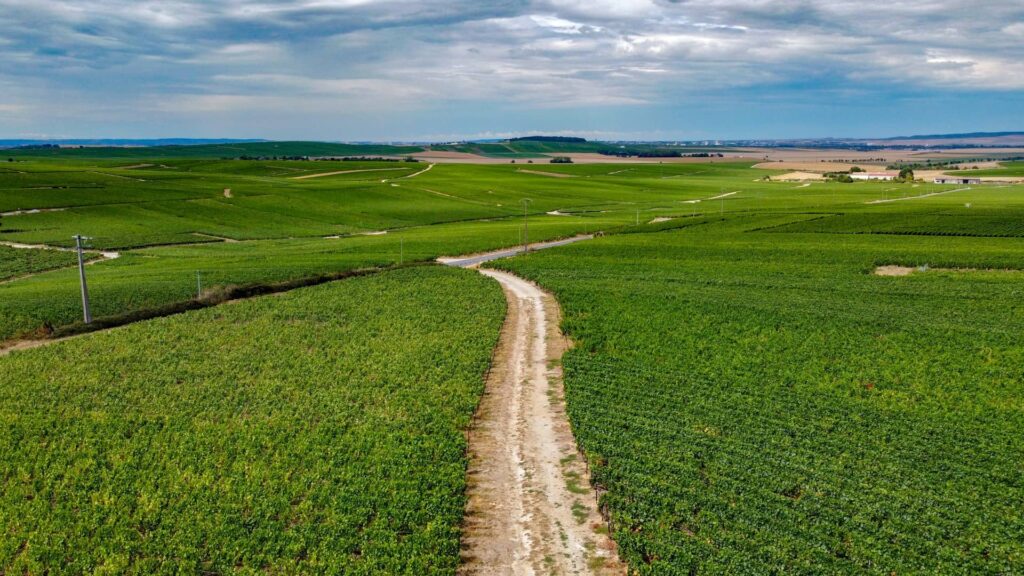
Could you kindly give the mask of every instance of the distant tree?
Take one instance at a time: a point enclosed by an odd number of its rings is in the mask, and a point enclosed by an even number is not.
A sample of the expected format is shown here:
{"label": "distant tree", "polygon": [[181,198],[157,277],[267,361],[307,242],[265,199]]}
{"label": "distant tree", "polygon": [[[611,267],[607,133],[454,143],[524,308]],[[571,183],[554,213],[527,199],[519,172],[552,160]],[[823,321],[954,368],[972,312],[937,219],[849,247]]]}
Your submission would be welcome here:
{"label": "distant tree", "polygon": [[586,143],[587,139],[576,137],[554,136],[544,136],[537,135],[533,136],[510,138],[508,142],[531,141],[544,142],[567,143]]}
{"label": "distant tree", "polygon": [[851,173],[862,172],[864,172],[864,170],[858,166],[853,166],[850,170]]}
{"label": "distant tree", "polygon": [[557,156],[553,157],[550,163],[555,164],[572,164],[573,160],[569,157],[565,156]]}
{"label": "distant tree", "polygon": [[515,164],[516,163],[516,159],[515,161],[514,159],[510,161],[511,164]]}
{"label": "distant tree", "polygon": [[906,167],[901,169],[899,173],[899,179],[905,181],[913,181],[915,177],[914,176],[914,172],[910,167]]}

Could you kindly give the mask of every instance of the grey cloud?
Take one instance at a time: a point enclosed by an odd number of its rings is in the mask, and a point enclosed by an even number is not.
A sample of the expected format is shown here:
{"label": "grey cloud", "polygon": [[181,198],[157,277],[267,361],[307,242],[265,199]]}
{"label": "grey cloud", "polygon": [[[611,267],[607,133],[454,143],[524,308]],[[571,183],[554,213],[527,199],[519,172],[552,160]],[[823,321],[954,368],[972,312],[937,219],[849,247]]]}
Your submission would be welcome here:
{"label": "grey cloud", "polygon": [[896,3],[877,0],[429,0],[156,1],[102,0],[0,0],[0,80],[19,86],[3,101],[7,115],[54,96],[107,111],[114,96],[126,110],[160,99],[159,113],[212,112],[222,108],[268,110],[296,97],[310,110],[362,110],[442,106],[449,102],[498,102],[546,107],[656,104],[702,94],[822,78],[854,88],[891,84],[959,90],[964,78],[977,90],[1024,90],[1024,6],[1017,0],[994,0],[983,6],[963,0],[906,0]]}

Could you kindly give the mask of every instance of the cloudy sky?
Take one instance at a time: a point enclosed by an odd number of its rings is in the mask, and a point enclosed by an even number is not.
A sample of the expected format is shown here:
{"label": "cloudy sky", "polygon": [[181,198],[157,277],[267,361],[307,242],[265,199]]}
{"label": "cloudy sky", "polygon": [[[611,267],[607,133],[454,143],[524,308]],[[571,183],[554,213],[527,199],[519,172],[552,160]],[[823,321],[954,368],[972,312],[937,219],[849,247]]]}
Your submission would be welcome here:
{"label": "cloudy sky", "polygon": [[0,138],[119,137],[247,137],[337,140],[439,140],[545,132],[605,138],[675,139],[900,135],[985,130],[1024,130],[1024,1],[1011,0],[407,0],[0,0]]}

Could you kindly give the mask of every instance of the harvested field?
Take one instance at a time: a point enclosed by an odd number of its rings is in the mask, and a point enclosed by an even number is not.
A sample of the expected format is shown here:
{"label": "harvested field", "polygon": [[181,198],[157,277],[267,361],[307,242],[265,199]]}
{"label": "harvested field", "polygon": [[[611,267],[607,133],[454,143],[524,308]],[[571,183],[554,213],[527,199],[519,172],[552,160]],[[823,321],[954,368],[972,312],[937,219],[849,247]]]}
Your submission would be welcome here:
{"label": "harvested field", "polygon": [[810,180],[819,181],[824,180],[824,176],[820,173],[808,172],[800,172],[798,171],[770,177],[771,181],[797,182],[801,182]]}
{"label": "harvested field", "polygon": [[876,164],[860,163],[854,164],[850,163],[832,162],[782,161],[780,162],[764,162],[754,165],[754,168],[778,170],[790,170],[800,172],[818,172],[816,173],[848,171],[854,167],[858,167],[866,171],[872,172],[885,170],[885,166]]}

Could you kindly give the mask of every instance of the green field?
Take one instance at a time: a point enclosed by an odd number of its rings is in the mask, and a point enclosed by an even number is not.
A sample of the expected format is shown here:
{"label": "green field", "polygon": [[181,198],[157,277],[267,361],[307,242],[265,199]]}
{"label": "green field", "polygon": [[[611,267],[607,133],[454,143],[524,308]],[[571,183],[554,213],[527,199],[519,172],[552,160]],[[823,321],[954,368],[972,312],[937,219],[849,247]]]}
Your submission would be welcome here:
{"label": "green field", "polygon": [[[638,574],[1024,574],[1024,347],[1018,338],[1024,328],[1024,186],[770,182],[748,163],[683,164],[455,165],[369,161],[225,160],[221,151],[128,158],[87,149],[54,156],[22,154],[0,167],[0,211],[52,210],[3,216],[0,241],[70,246],[74,233],[93,237],[91,248],[117,250],[121,257],[87,267],[94,317],[108,320],[189,305],[233,289],[319,281],[357,270],[370,275],[127,326],[0,358],[3,535],[0,539],[0,573],[59,573],[69,551],[82,551],[64,572],[452,573],[457,563],[464,466],[462,432],[476,404],[504,308],[500,289],[475,275],[410,264],[517,245],[523,242],[525,197],[530,241],[602,232],[598,239],[494,263],[554,292],[564,312],[563,329],[576,345],[565,358],[568,418],[590,465],[622,556]],[[0,340],[81,329],[78,277],[69,252],[1,249]],[[553,154],[560,144],[526,141],[510,154]],[[876,265],[922,267],[906,278],[874,276]]]}
{"label": "green field", "polygon": [[[1024,568],[1024,520],[1019,512],[1024,496],[1024,398],[1022,384],[1024,309],[1020,303],[1024,264],[1024,240],[1007,239],[743,232],[800,216],[736,218],[673,232],[616,236],[515,259],[502,266],[552,289],[566,312],[564,327],[577,346],[565,359],[570,420],[604,494],[614,536],[630,565],[641,574],[838,573],[861,574],[919,573],[1010,574]],[[1016,269],[1011,272],[926,272],[903,279],[869,275],[877,263]]]}
{"label": "green field", "polygon": [[961,174],[973,176],[992,176],[997,177],[1001,176],[1018,177],[1024,176],[1024,162],[1018,161],[1013,162],[1001,162],[1001,168],[979,170],[961,171],[954,172],[958,175]]}
{"label": "green field", "polygon": [[465,468],[463,431],[476,405],[505,308],[500,289],[473,272],[422,267],[331,284],[135,325],[0,358],[0,519],[0,571],[9,574],[142,574],[251,573],[451,574],[458,560]]}
{"label": "green field", "polygon": [[52,269],[70,266],[76,263],[77,259],[73,253],[51,250],[18,249],[0,245],[0,281],[8,281],[12,279]]}

